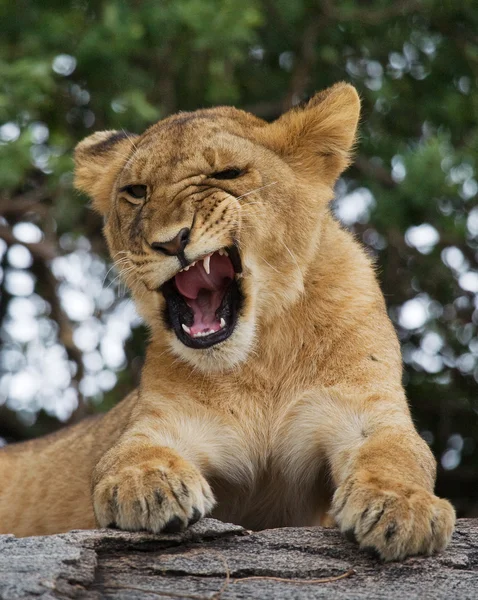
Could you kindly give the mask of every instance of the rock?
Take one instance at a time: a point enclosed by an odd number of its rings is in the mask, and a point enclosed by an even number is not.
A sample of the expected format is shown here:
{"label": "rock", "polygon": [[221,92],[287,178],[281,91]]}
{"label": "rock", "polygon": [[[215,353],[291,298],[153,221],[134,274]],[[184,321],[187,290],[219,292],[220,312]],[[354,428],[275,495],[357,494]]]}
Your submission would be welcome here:
{"label": "rock", "polygon": [[[478,597],[478,519],[459,520],[452,542],[443,554],[432,557],[413,557],[401,563],[382,564],[345,539],[336,530],[320,528],[284,528],[253,533],[236,526],[205,518],[182,534],[155,535],[146,533],[128,533],[115,530],[74,531],[67,534],[17,539],[13,536],[0,536],[0,600],[29,599],[53,600],[75,598],[87,600],[91,599],[150,600],[157,598],[208,600],[226,600],[250,598],[261,600],[370,599],[461,599]],[[284,578],[287,582],[267,578]],[[331,579],[325,582],[316,579]]]}

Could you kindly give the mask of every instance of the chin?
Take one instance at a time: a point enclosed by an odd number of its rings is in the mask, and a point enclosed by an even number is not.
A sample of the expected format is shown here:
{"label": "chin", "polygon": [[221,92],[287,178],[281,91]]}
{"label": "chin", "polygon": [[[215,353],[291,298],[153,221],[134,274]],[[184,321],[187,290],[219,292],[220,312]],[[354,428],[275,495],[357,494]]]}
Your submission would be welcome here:
{"label": "chin", "polygon": [[187,346],[172,333],[168,333],[170,347],[174,354],[199,371],[205,373],[212,373],[223,372],[231,370],[245,362],[254,350],[255,329],[253,320],[244,320],[239,318],[234,330],[226,340],[218,343],[210,347],[201,349],[195,349]]}

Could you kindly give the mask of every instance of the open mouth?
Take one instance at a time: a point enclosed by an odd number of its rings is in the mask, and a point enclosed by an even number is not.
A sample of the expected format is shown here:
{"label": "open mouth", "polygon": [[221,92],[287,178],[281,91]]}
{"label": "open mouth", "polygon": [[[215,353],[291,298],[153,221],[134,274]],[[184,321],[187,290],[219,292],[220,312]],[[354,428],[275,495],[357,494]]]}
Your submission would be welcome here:
{"label": "open mouth", "polygon": [[178,339],[188,347],[199,349],[207,348],[226,340],[234,330],[243,297],[237,275],[243,271],[237,246],[231,246],[208,255],[181,270],[160,288],[166,300],[166,322],[173,328]]}

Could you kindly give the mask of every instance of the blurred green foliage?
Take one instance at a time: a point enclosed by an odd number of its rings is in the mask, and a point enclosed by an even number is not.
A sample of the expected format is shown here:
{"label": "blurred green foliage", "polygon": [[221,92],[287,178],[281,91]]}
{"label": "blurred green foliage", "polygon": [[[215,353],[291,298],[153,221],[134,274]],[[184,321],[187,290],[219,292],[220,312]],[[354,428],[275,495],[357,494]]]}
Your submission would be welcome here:
{"label": "blurred green foliage", "polygon": [[[120,128],[140,132],[152,122],[173,112],[224,103],[243,107],[266,119],[273,119],[286,109],[336,81],[349,80],[359,89],[363,102],[363,118],[356,162],[337,186],[337,211],[378,258],[379,272],[388,305],[403,344],[406,382],[415,420],[441,463],[439,490],[453,499],[461,514],[478,514],[478,334],[478,220],[476,175],[478,152],[478,5],[473,0],[379,0],[363,1],[339,0],[76,0],[70,1],[0,0],[0,236],[9,247],[14,226],[28,219],[42,229],[44,248],[29,248],[34,257],[31,269],[36,278],[36,293],[54,307],[56,287],[47,291],[42,264],[52,266],[47,252],[73,253],[74,240],[89,238],[94,256],[104,256],[99,220],[87,210],[85,199],[71,191],[72,151],[77,141],[95,130]],[[112,405],[132,386],[131,366],[141,354],[145,336],[137,330],[127,344],[128,369],[116,369],[119,382],[115,389],[93,398],[99,406]],[[12,407],[7,403],[4,383],[0,435],[24,437],[52,427],[52,421],[40,416],[44,428],[10,428]],[[2,284],[0,314],[3,341],[12,350],[27,354],[29,344],[16,342],[7,331],[9,302],[15,294]],[[77,365],[72,371],[72,385],[79,387],[85,368],[68,332],[68,323],[59,324],[57,338]],[[5,279],[12,268],[5,251],[1,262]],[[4,356],[0,376],[16,370]],[[355,203],[366,198],[368,204],[352,218]],[[51,321],[61,317],[61,298],[57,310],[49,312]],[[34,197],[29,211],[18,209]],[[79,326],[79,320],[70,324],[72,331]]]}

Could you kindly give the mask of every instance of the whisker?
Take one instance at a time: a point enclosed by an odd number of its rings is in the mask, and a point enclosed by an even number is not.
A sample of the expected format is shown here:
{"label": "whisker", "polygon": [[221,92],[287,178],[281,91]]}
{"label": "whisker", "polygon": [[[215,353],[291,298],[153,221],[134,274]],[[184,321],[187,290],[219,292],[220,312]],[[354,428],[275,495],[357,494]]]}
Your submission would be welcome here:
{"label": "whisker", "polygon": [[269,267],[273,269],[276,273],[281,274],[279,270],[278,270],[269,263],[266,259],[261,256],[260,257]]}
{"label": "whisker", "polygon": [[126,132],[123,127],[121,130],[122,132],[125,136],[131,143],[134,150],[137,151],[138,149],[135,142],[134,143],[134,138],[127,132]]}
{"label": "whisker", "polygon": [[117,255],[122,254],[127,254],[125,255],[129,254],[129,251],[126,251],[122,250],[117,252],[111,257],[113,260],[115,259]]}
{"label": "whisker", "polygon": [[123,152],[118,149],[117,148],[114,152],[116,156],[117,157],[122,159],[126,161],[130,159],[131,157],[131,155]]}
{"label": "whisker", "polygon": [[126,257],[123,257],[123,258],[119,260],[114,262],[110,268],[108,270],[105,275],[102,283],[102,287],[103,287],[109,274],[113,269],[117,268],[119,269],[121,265],[126,263],[126,262],[130,260]]}
{"label": "whisker", "polygon": [[125,264],[129,264],[131,262],[129,258],[127,257],[123,257],[113,261],[112,265],[113,269],[114,267],[118,267]]}
{"label": "whisker", "polygon": [[134,264],[133,266],[126,268],[128,269],[121,270],[119,274],[110,282],[106,288],[107,289],[109,289],[116,281],[121,279],[121,277],[126,277],[131,272],[137,268]]}
{"label": "whisker", "polygon": [[122,276],[124,277],[136,269],[136,265],[132,265],[130,266],[120,270],[117,277],[112,281],[114,281]]}
{"label": "whisker", "polygon": [[257,188],[245,193],[238,197],[236,197],[236,200],[239,200],[249,195],[266,188],[269,187],[278,183],[278,181],[273,181],[275,182],[272,182],[263,186]]}
{"label": "whisker", "polygon": [[294,262],[296,266],[299,273],[299,277],[301,278],[303,277],[302,272],[300,269],[299,265],[295,256],[285,243],[283,240],[280,240],[282,244],[290,255]]}
{"label": "whisker", "polygon": [[127,294],[128,293],[128,289],[125,283],[121,282],[120,283],[118,287],[118,294],[120,298],[124,298]]}

